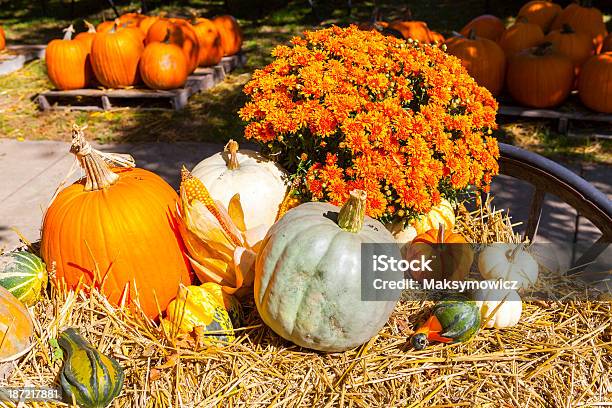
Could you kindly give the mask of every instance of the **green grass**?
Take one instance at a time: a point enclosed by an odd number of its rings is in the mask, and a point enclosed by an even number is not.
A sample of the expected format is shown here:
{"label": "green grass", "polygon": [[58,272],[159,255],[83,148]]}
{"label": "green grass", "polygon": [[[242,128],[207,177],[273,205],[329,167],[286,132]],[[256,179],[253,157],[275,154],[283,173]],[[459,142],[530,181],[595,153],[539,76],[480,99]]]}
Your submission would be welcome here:
{"label": "green grass", "polygon": [[[197,141],[224,142],[231,137],[240,139],[244,125],[236,114],[246,99],[241,90],[254,70],[270,62],[272,47],[286,42],[306,29],[312,29],[315,25],[307,0],[294,0],[286,7],[257,18],[244,18],[239,20],[244,32],[245,42],[243,47],[249,58],[248,66],[231,74],[224,82],[211,90],[194,96],[184,111],[146,112],[133,109],[94,113],[74,112],[40,112],[33,100],[33,96],[52,87],[46,76],[44,62],[34,61],[18,72],[0,78],[0,137],[69,140],[72,122],[88,123],[91,136],[102,142],[176,141]],[[44,43],[61,36],[63,27],[73,24],[80,30],[84,29],[83,19],[96,23],[113,17],[104,0],[76,0],[73,18],[70,14],[69,0],[48,0],[48,12],[44,16],[37,1],[10,1],[0,9],[0,24],[6,28],[9,43]],[[483,0],[425,0],[420,2],[355,0],[351,15],[341,6],[345,2],[337,0],[338,7],[321,24],[344,24],[369,20],[374,7],[379,7],[387,20],[400,17],[410,9],[414,18],[426,21],[431,28],[447,36],[458,30],[473,17],[485,12]],[[502,125],[498,133],[501,139],[557,158],[612,163],[610,142],[572,139],[555,134],[553,123],[528,121]],[[152,10],[152,14],[165,12],[171,15],[188,16],[192,10],[203,16],[212,16],[223,12],[223,0],[197,0],[187,2],[189,7],[174,3]],[[498,16],[510,21],[523,1],[509,0],[490,0],[491,7]],[[121,13],[138,9],[139,2],[118,2]]]}

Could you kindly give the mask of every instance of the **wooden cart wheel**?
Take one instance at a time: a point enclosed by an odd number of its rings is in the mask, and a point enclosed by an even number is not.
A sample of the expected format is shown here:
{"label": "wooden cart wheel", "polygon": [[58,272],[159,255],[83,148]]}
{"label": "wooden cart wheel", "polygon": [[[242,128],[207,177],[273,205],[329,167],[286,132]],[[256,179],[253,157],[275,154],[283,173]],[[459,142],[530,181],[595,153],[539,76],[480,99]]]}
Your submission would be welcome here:
{"label": "wooden cart wheel", "polygon": [[612,241],[612,201],[604,194],[588,182],[563,166],[539,155],[511,145],[499,143],[500,153],[499,163],[500,167],[500,173],[530,183],[535,189],[531,199],[529,215],[524,236],[531,241],[535,238],[541,216],[544,197],[546,193],[554,194],[576,210],[578,214],[588,219],[599,229],[602,235],[572,266],[572,273],[584,269],[579,266],[585,265],[598,257]]}

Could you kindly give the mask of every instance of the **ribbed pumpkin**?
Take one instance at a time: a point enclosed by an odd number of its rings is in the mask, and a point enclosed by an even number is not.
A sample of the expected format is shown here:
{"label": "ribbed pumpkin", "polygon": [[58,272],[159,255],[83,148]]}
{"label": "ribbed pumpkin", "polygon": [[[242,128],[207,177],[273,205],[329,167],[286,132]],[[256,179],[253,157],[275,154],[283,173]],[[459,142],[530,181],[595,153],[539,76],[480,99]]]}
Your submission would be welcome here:
{"label": "ribbed pumpkin", "polygon": [[[254,288],[255,303],[262,320],[278,335],[303,347],[332,352],[341,351],[363,344],[377,334],[387,321],[399,298],[401,292],[389,293],[396,300],[382,301],[362,301],[361,256],[362,244],[372,243],[383,244],[377,254],[399,259],[400,254],[393,238],[380,222],[365,216],[366,192],[354,189],[342,209],[327,203],[309,202],[290,210],[271,228],[263,242],[257,258]],[[390,280],[397,280],[403,278],[400,273],[383,275]]]}
{"label": "ribbed pumpkin", "polygon": [[159,18],[149,29],[145,41],[148,44],[155,42],[161,42],[165,40],[168,32],[170,32],[169,41],[182,49],[187,61],[188,74],[192,73],[197,68],[199,61],[199,44],[197,35],[190,23],[184,20],[178,19],[163,19]]}
{"label": "ribbed pumpkin", "polygon": [[85,88],[89,84],[92,75],[91,66],[88,56],[90,55],[85,42],[71,39],[74,29],[72,25],[65,29],[65,34],[63,39],[52,40],[47,46],[45,56],[47,71],[49,78],[55,87],[60,90],[68,90]]}
{"label": "ribbed pumpkin", "polygon": [[612,51],[612,33],[609,33],[604,39],[602,44],[601,51],[603,53]]}
{"label": "ribbed pumpkin", "polygon": [[499,41],[506,29],[503,21],[495,16],[486,14],[477,17],[472,20],[465,26],[461,29],[460,33],[465,37],[469,36],[470,32],[474,29],[475,36],[485,38],[496,42]]}
{"label": "ribbed pumpkin", "polygon": [[2,335],[2,340],[0,343],[0,363],[13,360],[19,357],[28,351],[34,332],[34,326],[30,314],[24,305],[6,289],[0,286],[0,332]]}
{"label": "ribbed pumpkin", "polygon": [[416,280],[421,281],[425,279],[433,279],[440,280],[444,279],[459,280],[463,280],[467,278],[474,259],[474,254],[471,248],[463,236],[445,228],[443,223],[439,229],[432,229],[415,237],[411,244],[405,247],[402,256],[407,260],[420,259],[422,255],[427,259],[431,259],[431,271],[426,271],[412,272],[412,277]]}
{"label": "ribbed pumpkin", "polygon": [[116,360],[100,352],[82,337],[78,333],[75,328],[68,328],[59,335],[57,342],[65,353],[64,365],[60,374],[60,383],[65,394],[66,401],[72,403],[73,399],[80,407],[97,408],[106,408],[114,398],[120,394],[124,381],[125,375],[123,370]]}
{"label": "ribbed pumpkin", "polygon": [[0,25],[0,51],[4,50],[6,46],[6,36],[3,28]]}
{"label": "ribbed pumpkin", "polygon": [[9,291],[22,302],[28,306],[34,305],[40,299],[42,290],[46,288],[48,277],[46,267],[42,260],[36,255],[26,251],[17,251],[0,256],[0,285]]}
{"label": "ribbed pumpkin", "polygon": [[598,112],[607,113],[612,113],[612,52],[607,52],[590,58],[583,64],[578,82],[579,96],[584,105]]}
{"label": "ribbed pumpkin", "polygon": [[183,86],[187,80],[187,60],[181,48],[175,44],[172,44],[167,40],[163,42],[154,42],[147,45],[142,55],[139,66],[140,74],[143,81],[149,88],[162,90],[175,89]]}
{"label": "ribbed pumpkin", "polygon": [[603,15],[600,10],[592,6],[591,0],[583,0],[578,3],[571,3],[559,14],[553,23],[552,29],[558,29],[562,28],[564,24],[568,24],[577,32],[586,33],[592,38],[595,49],[599,52],[604,39],[607,34],[606,26],[604,22]]}
{"label": "ribbed pumpkin", "polygon": [[226,56],[233,55],[240,52],[242,46],[243,38],[241,29],[238,23],[234,17],[229,15],[222,15],[214,18],[213,22],[217,28],[221,37],[221,42],[225,57]]}
{"label": "ribbed pumpkin", "polygon": [[275,221],[281,204],[289,187],[288,177],[282,168],[278,164],[266,159],[256,152],[248,150],[238,150],[238,143],[230,139],[224,152],[216,154],[203,160],[193,169],[192,174],[203,182],[213,199],[220,201],[223,206],[227,209],[233,196],[239,193],[244,215],[244,221],[246,229],[251,229],[263,224],[267,231]]}
{"label": "ribbed pumpkin", "polygon": [[217,27],[212,20],[201,18],[195,18],[192,24],[197,36],[199,44],[199,66],[205,67],[218,64],[222,59],[224,52],[222,44],[221,36]]}
{"label": "ribbed pumpkin", "polygon": [[411,39],[416,40],[422,43],[428,44],[432,42],[430,31],[426,23],[422,21],[394,21],[389,24],[388,28],[395,30],[401,33],[404,39]]}
{"label": "ribbed pumpkin", "polygon": [[87,26],[88,30],[87,32],[82,32],[76,35],[75,40],[82,41],[85,45],[85,47],[88,52],[91,52],[93,41],[94,38],[96,33],[96,29],[95,26],[87,21],[84,21],[85,25]]}
{"label": "ribbed pumpkin", "polygon": [[518,14],[518,18],[526,18],[528,22],[539,25],[544,32],[547,32],[550,28],[553,22],[562,9],[561,6],[551,1],[541,0],[534,0],[528,2],[521,7]]}
{"label": "ribbed pumpkin", "polygon": [[550,43],[545,43],[539,46],[525,50],[510,58],[506,78],[507,89],[511,96],[520,103],[527,106],[538,108],[552,107],[560,104],[566,99],[572,89],[574,78],[574,67],[572,61],[567,57],[555,51]]}
{"label": "ribbed pumpkin", "polygon": [[518,21],[512,26],[505,31],[500,39],[499,43],[508,58],[525,49],[539,45],[544,41],[545,35],[539,25],[524,21]]}
{"label": "ribbed pumpkin", "polygon": [[577,73],[582,65],[593,53],[593,46],[591,38],[586,33],[577,33],[566,23],[561,30],[552,30],[545,38],[545,40],[553,44],[557,51],[571,59],[575,67]]}
{"label": "ribbed pumpkin", "polygon": [[139,22],[138,26],[145,36],[147,35],[150,28],[160,17],[156,16],[144,16]]}
{"label": "ribbed pumpkin", "polygon": [[92,66],[96,77],[101,84],[110,88],[117,88],[131,86],[135,84],[139,81],[138,65],[145,46],[141,43],[131,30],[123,30],[115,27],[107,32],[97,32],[92,43],[91,60]]}
{"label": "ribbed pumpkin", "polygon": [[[175,297],[180,283],[190,284],[190,271],[184,255],[176,223],[176,208],[178,197],[175,191],[157,175],[139,168],[111,168],[104,160],[102,154],[91,147],[85,140],[81,129],[74,128],[71,152],[76,155],[85,172],[85,178],[62,190],[47,209],[42,225],[41,254],[48,266],[56,262],[56,280],[66,282],[68,288],[76,288],[81,280],[85,285],[98,287],[114,305],[124,300],[129,304],[138,297],[141,307],[147,316],[154,318],[158,315],[158,307],[164,310],[170,300]],[[118,161],[117,155],[110,156],[106,153],[107,160]]]}
{"label": "ribbed pumpkin", "polygon": [[115,26],[115,22],[114,20],[110,20],[108,21],[104,21],[100,23],[96,26],[96,32],[100,33],[103,32],[108,32],[112,30]]}
{"label": "ribbed pumpkin", "polygon": [[498,44],[488,39],[475,37],[473,30],[468,37],[452,37],[446,43],[448,53],[461,59],[463,65],[479,85],[483,86],[489,90],[493,96],[497,96],[503,88],[506,68],[506,58],[504,52]]}
{"label": "ribbed pumpkin", "polygon": [[119,21],[121,26],[128,27],[138,27],[140,22],[145,16],[139,13],[131,12],[133,13],[128,13],[124,14],[118,18]]}

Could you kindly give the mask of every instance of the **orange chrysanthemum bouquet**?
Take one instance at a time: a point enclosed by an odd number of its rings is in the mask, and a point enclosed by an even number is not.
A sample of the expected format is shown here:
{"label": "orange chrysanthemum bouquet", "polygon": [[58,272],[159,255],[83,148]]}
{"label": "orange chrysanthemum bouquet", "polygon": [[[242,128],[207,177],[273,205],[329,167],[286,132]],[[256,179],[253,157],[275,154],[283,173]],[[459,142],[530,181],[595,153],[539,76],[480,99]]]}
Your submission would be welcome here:
{"label": "orange chrysanthemum bouquet", "polygon": [[273,52],[275,61],[255,73],[244,91],[250,98],[239,114],[247,122],[246,137],[261,142],[264,153],[277,159],[292,175],[295,195],[304,201],[324,200],[339,205],[346,201],[352,189],[363,189],[368,193],[367,214],[386,223],[408,223],[421,214],[425,214],[444,197],[450,199],[471,188],[485,188],[498,171],[498,145],[490,135],[495,126],[497,103],[486,89],[477,85],[456,58],[435,47],[384,36],[376,31],[366,32],[352,26],[348,28],[335,27],[305,33],[303,38],[294,38],[289,46],[279,46]]}

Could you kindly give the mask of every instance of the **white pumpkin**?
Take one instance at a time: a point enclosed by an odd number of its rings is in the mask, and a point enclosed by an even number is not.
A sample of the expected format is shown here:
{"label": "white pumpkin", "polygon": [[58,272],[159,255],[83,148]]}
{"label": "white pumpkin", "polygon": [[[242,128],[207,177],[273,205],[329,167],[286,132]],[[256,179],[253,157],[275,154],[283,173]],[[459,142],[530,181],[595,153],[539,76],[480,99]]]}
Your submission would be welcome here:
{"label": "white pumpkin", "polygon": [[207,158],[194,167],[192,174],[204,183],[212,198],[219,201],[227,208],[231,199],[235,194],[239,194],[244,214],[245,229],[253,229],[264,224],[267,231],[275,222],[279,208],[288,190],[289,184],[287,175],[281,167],[272,161],[266,159],[258,153],[250,150],[238,150],[238,143],[230,139],[224,151]]}
{"label": "white pumpkin", "polygon": [[538,265],[532,255],[525,251],[522,244],[496,243],[488,246],[480,253],[478,260],[478,268],[480,273],[484,279],[501,279],[507,281],[517,282],[519,288],[528,288],[537,282],[538,275]]}
{"label": "white pumpkin", "polygon": [[485,289],[480,289],[474,292],[473,297],[481,312],[481,322],[486,322],[485,326],[489,328],[506,328],[515,326],[520,320],[522,313],[522,301],[519,295],[515,290],[509,289],[496,289],[489,288]]}

